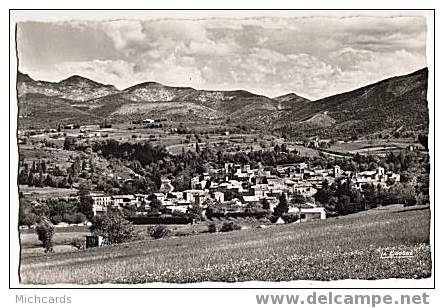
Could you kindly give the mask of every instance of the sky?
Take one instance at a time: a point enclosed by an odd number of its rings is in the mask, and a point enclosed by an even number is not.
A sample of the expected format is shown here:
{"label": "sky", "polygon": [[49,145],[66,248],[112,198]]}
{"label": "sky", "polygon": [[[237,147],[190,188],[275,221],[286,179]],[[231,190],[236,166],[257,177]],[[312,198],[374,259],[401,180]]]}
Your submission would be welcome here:
{"label": "sky", "polygon": [[33,21],[19,22],[17,28],[17,45],[20,71],[38,80],[58,81],[76,74],[122,89],[142,82],[153,81],[172,86],[190,86],[197,89],[220,90],[242,89],[271,97],[277,96],[292,92],[310,99],[316,99],[347,91],[390,77],[409,73],[427,66],[426,57],[426,18],[419,16],[379,17],[371,16],[340,17],[336,16],[294,17],[272,17],[175,19],[153,19],[78,20],[42,22]]}

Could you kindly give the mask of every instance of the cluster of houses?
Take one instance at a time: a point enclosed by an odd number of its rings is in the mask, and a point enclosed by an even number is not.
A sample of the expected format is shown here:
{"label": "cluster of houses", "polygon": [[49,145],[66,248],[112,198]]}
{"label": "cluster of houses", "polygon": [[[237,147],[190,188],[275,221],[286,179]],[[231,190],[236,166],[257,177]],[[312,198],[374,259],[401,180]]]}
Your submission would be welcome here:
{"label": "cluster of houses", "polygon": [[[169,179],[163,179],[158,193],[148,194],[120,195],[111,196],[100,193],[92,193],[91,196],[94,201],[93,208],[95,216],[105,212],[109,207],[120,208],[132,206],[143,212],[151,209],[151,203],[155,200],[161,203],[163,208],[171,212],[180,212],[185,213],[192,207],[197,205],[204,210],[210,204],[216,203],[242,210],[242,208],[253,206],[260,206],[266,200],[272,210],[279,202],[279,197],[284,193],[288,198],[297,193],[303,196],[308,200],[321,188],[324,181],[331,183],[337,179],[345,180],[350,179],[356,189],[362,189],[365,184],[380,185],[385,188],[390,182],[399,182],[401,175],[390,172],[385,172],[384,168],[379,167],[375,170],[356,173],[342,170],[338,165],[331,169],[309,168],[305,162],[301,163],[279,166],[274,173],[261,167],[253,169],[248,165],[242,165],[230,163],[226,163],[222,169],[214,169],[210,172],[197,175],[191,178],[190,189],[177,192]],[[326,214],[324,208],[313,203],[308,202],[290,209],[290,212],[299,212],[302,216],[313,217],[324,219]]]}

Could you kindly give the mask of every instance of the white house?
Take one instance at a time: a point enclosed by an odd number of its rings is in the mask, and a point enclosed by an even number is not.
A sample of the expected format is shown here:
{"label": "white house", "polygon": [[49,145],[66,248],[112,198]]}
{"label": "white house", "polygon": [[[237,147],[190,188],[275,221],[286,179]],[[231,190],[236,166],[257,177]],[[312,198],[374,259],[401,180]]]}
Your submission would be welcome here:
{"label": "white house", "polygon": [[290,208],[288,212],[291,213],[298,213],[300,216],[299,222],[303,222],[316,219],[326,219],[326,212],[324,207],[317,206],[316,204],[310,203],[305,203],[305,204],[299,207],[295,206]]}

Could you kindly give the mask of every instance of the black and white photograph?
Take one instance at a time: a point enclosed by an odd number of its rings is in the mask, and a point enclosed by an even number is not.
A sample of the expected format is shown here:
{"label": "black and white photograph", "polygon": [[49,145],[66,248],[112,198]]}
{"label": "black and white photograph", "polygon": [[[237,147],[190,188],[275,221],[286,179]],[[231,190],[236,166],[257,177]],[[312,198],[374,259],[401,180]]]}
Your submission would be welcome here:
{"label": "black and white photograph", "polygon": [[369,282],[379,286],[414,285],[433,286],[433,195],[434,93],[430,89],[433,67],[434,11],[336,11],[332,10],[232,11],[164,11],[162,16],[148,9],[117,15],[107,11],[38,12],[33,10],[11,22],[11,108],[16,127],[10,126],[17,139],[11,144],[18,157],[10,162],[16,176],[11,179],[10,215],[18,254],[10,271],[22,286],[147,286],[154,285],[185,286],[236,286],[307,282],[328,287],[347,280],[350,285]]}

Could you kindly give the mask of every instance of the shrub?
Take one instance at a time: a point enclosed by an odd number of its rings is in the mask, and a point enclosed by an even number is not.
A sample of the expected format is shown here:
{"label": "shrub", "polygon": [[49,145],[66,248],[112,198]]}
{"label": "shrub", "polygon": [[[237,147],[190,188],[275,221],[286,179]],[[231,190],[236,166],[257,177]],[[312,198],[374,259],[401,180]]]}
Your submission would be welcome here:
{"label": "shrub", "polygon": [[78,213],[71,214],[67,213],[68,214],[63,215],[63,221],[72,224],[78,224],[83,222],[87,220],[86,215],[80,212],[76,212]]}
{"label": "shrub", "polygon": [[215,223],[212,223],[208,225],[208,232],[213,233],[217,232],[217,227]]}
{"label": "shrub", "polygon": [[274,208],[274,212],[273,215],[279,217],[283,214],[288,212],[289,208],[285,193],[282,193],[279,199],[279,204]]}
{"label": "shrub", "polygon": [[63,221],[70,224],[76,223],[76,219],[75,214],[70,214],[68,213],[63,215]]}
{"label": "shrub", "polygon": [[299,219],[299,215],[296,213],[286,213],[281,216],[285,223],[291,223],[295,222]]}
{"label": "shrub", "polygon": [[81,223],[86,221],[87,219],[86,215],[82,213],[79,212],[74,214],[74,223]]}
{"label": "shrub", "polygon": [[93,218],[94,214],[93,209],[93,205],[94,201],[93,200],[90,196],[86,195],[81,195],[80,198],[80,200],[77,206],[77,210],[82,213],[89,219],[91,220]]}
{"label": "shrub", "polygon": [[20,213],[19,220],[19,224],[22,225],[31,226],[37,223],[39,218],[38,217],[36,214],[32,213],[23,213],[25,214]]}
{"label": "shrub", "polygon": [[42,217],[36,228],[36,232],[38,236],[38,238],[42,243],[42,244],[45,249],[45,253],[52,252],[53,252],[53,244],[54,226],[51,222],[47,217]]}
{"label": "shrub", "polygon": [[224,222],[220,230],[222,232],[228,232],[236,230],[240,230],[241,228],[241,226],[232,222]]}
{"label": "shrub", "polygon": [[201,207],[197,205],[194,205],[190,208],[189,208],[187,212],[188,214],[191,218],[196,220],[199,221],[203,220],[202,212],[202,208]]}
{"label": "shrub", "polygon": [[134,227],[131,222],[122,217],[120,213],[116,212],[107,212],[106,214],[99,216],[93,217],[90,229],[93,234],[102,236],[109,244],[126,242],[132,240],[136,237],[136,233]]}
{"label": "shrub", "polygon": [[165,226],[161,225],[158,225],[154,227],[148,227],[147,230],[149,235],[155,239],[158,239],[166,237],[170,235],[171,231]]}
{"label": "shrub", "polygon": [[73,239],[70,243],[71,246],[76,248],[80,250],[81,249],[85,249],[86,245],[86,241],[84,239],[78,238],[74,238],[76,239]]}
{"label": "shrub", "polygon": [[57,224],[61,223],[63,221],[63,217],[60,215],[52,215],[50,219],[52,223],[56,225]]}

